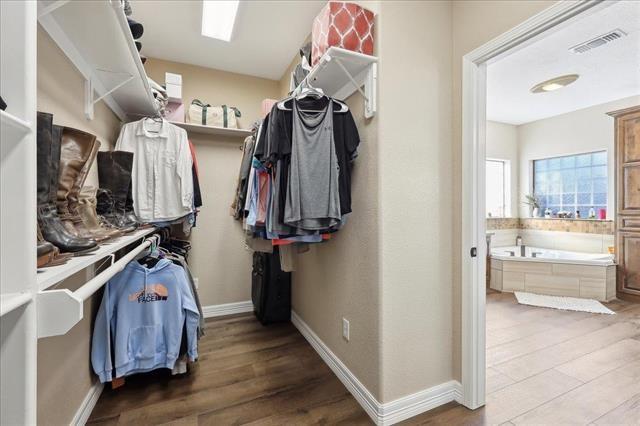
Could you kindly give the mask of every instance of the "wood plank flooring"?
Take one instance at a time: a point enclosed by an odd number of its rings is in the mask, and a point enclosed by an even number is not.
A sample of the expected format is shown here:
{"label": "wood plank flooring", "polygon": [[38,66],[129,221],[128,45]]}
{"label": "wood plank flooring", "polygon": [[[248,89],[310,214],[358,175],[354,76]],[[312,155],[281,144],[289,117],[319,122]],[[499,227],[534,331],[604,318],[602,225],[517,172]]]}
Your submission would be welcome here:
{"label": "wood plank flooring", "polygon": [[314,424],[331,424],[366,425],[371,424],[369,417],[313,349],[291,324],[276,324],[263,327],[251,313],[207,320],[206,333],[199,345],[199,360],[186,375],[172,376],[164,371],[138,375],[127,378],[125,386],[114,391],[107,386],[93,411],[88,424],[113,425],[117,424],[150,425],[166,424],[175,426],[248,424],[255,425]]}
{"label": "wood plank flooring", "polygon": [[[511,294],[491,293],[487,297],[487,407],[472,411],[453,402],[402,423],[408,425],[439,424],[445,425],[522,424],[606,424],[640,425],[640,305],[617,301],[606,305],[618,313],[611,316],[553,310],[519,305]],[[172,377],[162,371],[128,378],[125,387],[115,390],[105,389],[91,416],[89,424],[116,424],[227,425],[231,424],[274,425],[337,424],[351,425],[372,424],[367,415],[315,352],[290,323],[263,327],[250,314],[207,320],[207,334],[200,343],[200,359],[188,374]]]}

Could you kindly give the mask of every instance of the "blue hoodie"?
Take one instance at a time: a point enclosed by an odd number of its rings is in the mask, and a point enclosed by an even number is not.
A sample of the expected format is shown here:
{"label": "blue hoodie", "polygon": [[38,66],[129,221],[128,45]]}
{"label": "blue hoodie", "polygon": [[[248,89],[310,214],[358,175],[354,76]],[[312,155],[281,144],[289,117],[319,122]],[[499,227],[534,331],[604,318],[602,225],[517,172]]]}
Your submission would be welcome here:
{"label": "blue hoodie", "polygon": [[[92,342],[91,358],[93,369],[103,383],[111,380],[115,368],[115,377],[162,368],[172,368],[179,354],[183,331],[183,326],[186,326],[188,357],[194,361],[197,357],[197,330],[199,322],[199,313],[188,283],[184,269],[165,259],[160,259],[155,266],[149,269],[135,261],[129,263],[124,270],[112,278],[105,287],[104,295],[96,318]],[[114,355],[112,364],[112,350]]]}

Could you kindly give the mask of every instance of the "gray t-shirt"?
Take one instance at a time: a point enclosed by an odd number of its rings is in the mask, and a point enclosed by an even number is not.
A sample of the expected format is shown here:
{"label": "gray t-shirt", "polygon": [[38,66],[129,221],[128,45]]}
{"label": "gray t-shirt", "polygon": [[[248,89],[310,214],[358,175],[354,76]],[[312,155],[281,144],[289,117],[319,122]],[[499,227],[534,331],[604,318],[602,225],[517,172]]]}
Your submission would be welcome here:
{"label": "gray t-shirt", "polygon": [[296,99],[293,103],[292,138],[292,148],[284,220],[288,225],[308,230],[319,230],[329,228],[340,223],[339,169],[333,136],[333,102],[329,102],[324,110],[317,113],[300,112]]}

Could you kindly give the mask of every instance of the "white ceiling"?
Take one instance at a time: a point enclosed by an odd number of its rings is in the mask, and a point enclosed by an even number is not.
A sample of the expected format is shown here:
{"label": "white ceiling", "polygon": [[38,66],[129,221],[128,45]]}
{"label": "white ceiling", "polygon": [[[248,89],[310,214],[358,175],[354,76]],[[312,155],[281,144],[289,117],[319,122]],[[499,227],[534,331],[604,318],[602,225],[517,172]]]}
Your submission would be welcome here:
{"label": "white ceiling", "polygon": [[196,65],[265,78],[279,80],[311,31],[312,20],[327,1],[241,1],[239,7],[231,41],[227,42],[201,36],[202,1],[159,1],[135,0],[131,2],[133,13],[131,17],[144,25],[144,33],[141,39],[143,54],[150,57]]}
{"label": "white ceiling", "polygon": [[[489,120],[518,125],[635,95],[640,94],[640,1],[620,1],[581,19],[488,66],[487,79],[487,116]],[[582,54],[570,53],[569,48],[615,29],[622,29],[627,36]],[[569,86],[553,92],[534,94],[529,89],[540,82],[559,76],[578,73],[580,78]]]}

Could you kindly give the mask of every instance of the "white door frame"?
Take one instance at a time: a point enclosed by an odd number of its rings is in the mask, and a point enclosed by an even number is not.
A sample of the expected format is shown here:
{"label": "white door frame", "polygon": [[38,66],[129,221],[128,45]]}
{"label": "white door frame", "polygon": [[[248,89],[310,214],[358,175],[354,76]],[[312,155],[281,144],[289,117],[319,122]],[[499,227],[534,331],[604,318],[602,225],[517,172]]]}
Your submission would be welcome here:
{"label": "white door frame", "polygon": [[[534,41],[547,31],[557,29],[563,24],[580,14],[593,12],[615,2],[599,0],[566,0],[557,3],[507,32],[469,53],[463,57],[462,135],[462,282],[462,402],[467,408],[475,409],[485,404],[485,312],[486,292],[485,288],[486,265],[485,183],[486,69],[487,62],[497,60]],[[470,252],[475,246],[477,257],[471,257]]]}

